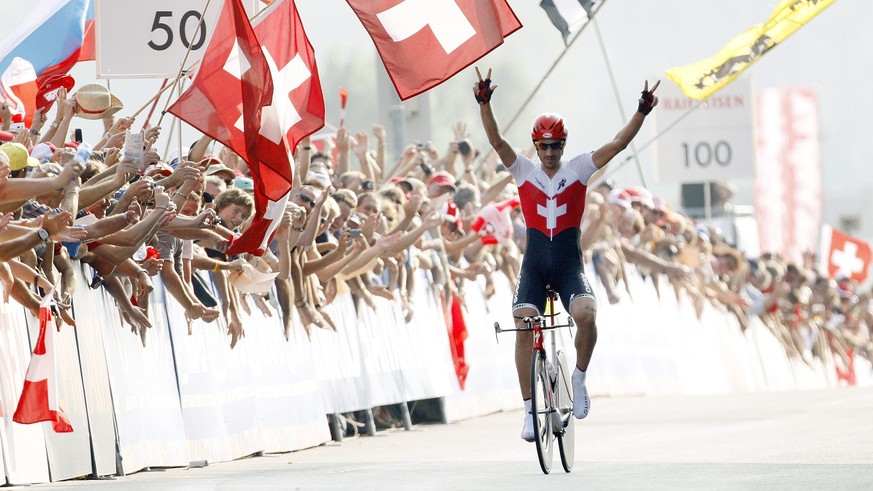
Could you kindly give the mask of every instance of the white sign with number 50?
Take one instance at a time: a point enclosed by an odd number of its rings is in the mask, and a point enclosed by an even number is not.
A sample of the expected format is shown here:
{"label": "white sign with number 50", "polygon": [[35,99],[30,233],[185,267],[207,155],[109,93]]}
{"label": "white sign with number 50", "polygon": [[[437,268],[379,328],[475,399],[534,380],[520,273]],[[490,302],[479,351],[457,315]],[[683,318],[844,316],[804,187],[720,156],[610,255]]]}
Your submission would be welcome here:
{"label": "white sign with number 50", "polygon": [[[201,58],[207,46],[223,4],[223,0],[211,0],[208,9],[203,15],[207,0],[155,0],[141,1],[119,0],[97,0],[95,13],[98,78],[173,78],[177,73],[190,47],[190,53],[186,62],[186,68]],[[251,18],[257,11],[259,0],[242,0]]]}

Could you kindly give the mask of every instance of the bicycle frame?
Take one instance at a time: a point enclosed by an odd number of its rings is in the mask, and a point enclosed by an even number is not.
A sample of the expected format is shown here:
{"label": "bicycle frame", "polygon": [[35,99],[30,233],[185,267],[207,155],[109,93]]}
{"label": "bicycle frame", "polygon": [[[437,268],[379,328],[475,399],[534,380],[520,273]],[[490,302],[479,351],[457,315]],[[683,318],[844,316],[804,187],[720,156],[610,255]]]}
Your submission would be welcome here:
{"label": "bicycle frame", "polygon": [[[503,329],[495,322],[495,335],[499,344],[499,333],[505,331],[532,332],[531,399],[533,404],[538,379],[542,391],[538,397],[542,397],[543,406],[534,407],[534,431],[539,435],[536,440],[538,456],[543,473],[549,474],[551,467],[553,443],[557,438],[563,467],[566,472],[570,472],[573,460],[573,443],[572,410],[566,406],[565,394],[559,396],[558,391],[564,394],[568,386],[566,361],[563,354],[557,350],[557,337],[552,333],[549,352],[546,348],[545,331],[566,327],[572,331],[574,324],[572,317],[568,318],[567,324],[557,325],[554,318],[560,314],[555,311],[557,294],[549,288],[547,300],[548,310],[546,315],[526,316],[521,319],[527,327],[521,328]],[[544,424],[545,433],[539,433],[538,424]],[[537,415],[543,416],[543,422],[537,423]],[[565,447],[564,438],[569,438],[569,447]],[[545,325],[545,317],[550,317],[550,325]],[[572,402],[572,391],[568,399]]]}

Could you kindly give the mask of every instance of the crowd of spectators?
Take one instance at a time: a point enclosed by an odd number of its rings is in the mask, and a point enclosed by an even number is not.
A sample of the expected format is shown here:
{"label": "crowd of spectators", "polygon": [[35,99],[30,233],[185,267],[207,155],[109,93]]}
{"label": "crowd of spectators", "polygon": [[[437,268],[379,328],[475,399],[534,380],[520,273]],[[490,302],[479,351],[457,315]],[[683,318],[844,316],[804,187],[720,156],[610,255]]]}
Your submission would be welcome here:
{"label": "crowd of spectators", "polygon": [[[514,288],[525,243],[525,230],[512,177],[489,150],[476,148],[464,122],[454,125],[454,139],[441,147],[430,142],[411,142],[396,161],[387,159],[387,131],[381,126],[354,133],[341,126],[331,138],[303,139],[295,153],[294,189],[269,250],[263,255],[226,256],[228,245],[248,224],[253,214],[253,181],[243,160],[204,136],[185,149],[159,154],[160,128],[143,128],[144,150],[139,158],[121,151],[136,122],[118,113],[124,108],[102,85],[90,84],[69,95],[61,88],[51,124],[47,114],[37,113],[30,128],[11,129],[8,108],[0,107],[3,124],[0,151],[0,279],[5,294],[36,314],[42,296],[53,294],[60,321],[75,326],[71,303],[78,275],[91,270],[90,287],[105,289],[117,303],[120,318],[145,345],[150,326],[148,297],[157,276],[190,321],[225,319],[232,349],[245,333],[241,313],[255,309],[282,318],[287,339],[292,329],[342,329],[324,308],[339,295],[350,291],[358,308],[375,308],[375,296],[400,303],[408,321],[412,321],[419,270],[425,270],[443,298],[448,317],[457,322],[467,281],[480,283],[489,298],[500,284]],[[662,295],[674,295],[702,315],[705,303],[733,313],[743,330],[758,316],[783,344],[788,355],[812,363],[815,357],[833,356],[841,367],[850,367],[853,352],[873,360],[871,295],[845,279],[832,280],[816,272],[809,257],[799,265],[769,254],[750,259],[722,239],[720,232],[696,222],[640,186],[621,188],[607,178],[589,187],[581,240],[587,259],[607,295],[600,302],[632,302],[633,292],[627,275],[642,275]],[[94,140],[90,157],[71,128],[76,117],[103,121],[105,135],[83,135]],[[532,156],[532,148],[518,151]]]}

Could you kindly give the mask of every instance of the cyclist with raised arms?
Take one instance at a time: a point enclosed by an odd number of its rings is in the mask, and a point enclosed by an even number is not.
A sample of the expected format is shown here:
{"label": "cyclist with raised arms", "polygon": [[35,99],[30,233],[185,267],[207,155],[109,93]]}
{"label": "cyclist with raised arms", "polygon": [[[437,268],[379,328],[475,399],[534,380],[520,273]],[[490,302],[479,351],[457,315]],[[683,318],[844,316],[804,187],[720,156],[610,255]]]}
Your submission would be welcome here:
{"label": "cyclist with raised arms", "polygon": [[[484,80],[477,66],[478,83],[474,85],[473,90],[489,142],[516,181],[527,230],[527,251],[524,257],[512,305],[516,328],[525,329],[523,317],[541,315],[545,309],[547,285],[559,294],[563,304],[574,320],[577,328],[574,344],[577,352],[576,365],[572,378],[574,397],[573,412],[577,419],[585,418],[589,412],[590,402],[585,383],[587,370],[597,338],[595,321],[597,306],[593,292],[583,270],[580,229],[585,204],[588,181],[594,172],[605,166],[620,152],[626,148],[639,131],[645,118],[659,102],[654,93],[660,82],[656,82],[650,90],[646,81],[637,111],[613,139],[596,150],[563,160],[563,150],[568,133],[562,117],[554,113],[545,113],[535,119],[531,134],[540,162],[536,163],[517,153],[502,135],[491,107],[491,96],[497,86],[492,84],[490,68]],[[534,442],[533,419],[531,414],[530,357],[533,340],[531,331],[518,331],[516,340],[515,359],[520,387],[526,410],[521,438]]]}

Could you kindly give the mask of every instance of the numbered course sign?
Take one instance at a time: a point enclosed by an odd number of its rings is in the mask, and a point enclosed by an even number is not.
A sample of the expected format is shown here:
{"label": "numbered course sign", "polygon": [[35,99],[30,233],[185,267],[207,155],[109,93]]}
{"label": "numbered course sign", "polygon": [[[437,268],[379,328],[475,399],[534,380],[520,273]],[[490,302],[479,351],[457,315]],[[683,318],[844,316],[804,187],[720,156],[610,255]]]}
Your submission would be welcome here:
{"label": "numbered course sign", "polygon": [[660,183],[680,183],[703,182],[721,179],[732,180],[751,179],[755,176],[753,118],[753,104],[750,81],[742,76],[723,89],[717,92],[699,107],[689,112],[699,102],[685,96],[675,84],[669,81],[663,82],[658,92],[659,104],[653,113],[658,133],[670,128],[656,140],[657,151],[657,176]]}
{"label": "numbered course sign", "polygon": [[[223,0],[212,0],[207,11],[202,14],[207,0],[152,0],[142,1],[120,0],[97,0],[95,13],[98,78],[171,78],[176,76],[189,48],[190,52],[186,61],[186,68],[201,58],[207,46],[223,4]],[[257,12],[258,0],[242,0],[251,17]]]}

